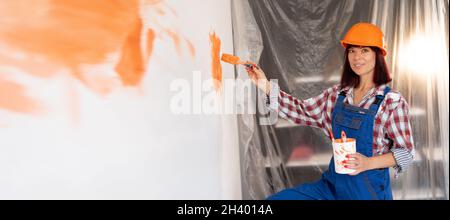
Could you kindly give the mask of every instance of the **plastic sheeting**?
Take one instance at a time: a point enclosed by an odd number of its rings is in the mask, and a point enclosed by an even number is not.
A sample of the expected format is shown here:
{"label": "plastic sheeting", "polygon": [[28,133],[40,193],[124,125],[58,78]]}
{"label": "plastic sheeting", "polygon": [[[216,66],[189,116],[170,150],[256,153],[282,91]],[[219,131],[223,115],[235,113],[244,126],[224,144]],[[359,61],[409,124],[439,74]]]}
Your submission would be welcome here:
{"label": "plastic sheeting", "polygon": [[[343,49],[338,42],[353,24],[361,21],[374,23],[381,27],[386,37],[389,52],[387,58],[393,78],[392,87],[402,93],[409,103],[417,157],[408,170],[396,179],[392,179],[394,199],[448,199],[448,59],[448,0],[434,1],[402,1],[376,0],[354,1],[328,0],[320,1],[298,0],[277,1],[259,0],[240,0],[232,2],[233,26],[235,53],[243,58],[258,62],[269,78],[277,79],[281,89],[301,99],[316,96],[326,88],[339,83],[343,60]],[[261,125],[259,113],[255,115],[245,113],[238,118],[242,162],[241,163],[244,198],[251,199],[262,199],[271,194],[285,188],[316,180],[327,167],[332,154],[330,141],[319,129],[297,126],[280,119],[273,125]],[[237,78],[246,78],[245,70],[238,68]],[[255,103],[243,103],[250,106]]]}

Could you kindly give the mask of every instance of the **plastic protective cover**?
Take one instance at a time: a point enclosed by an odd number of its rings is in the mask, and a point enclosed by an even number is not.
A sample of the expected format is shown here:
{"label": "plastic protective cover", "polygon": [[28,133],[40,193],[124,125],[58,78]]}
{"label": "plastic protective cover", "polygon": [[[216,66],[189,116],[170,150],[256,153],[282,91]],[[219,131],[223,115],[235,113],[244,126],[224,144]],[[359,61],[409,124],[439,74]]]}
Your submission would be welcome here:
{"label": "plastic protective cover", "polygon": [[[415,144],[415,159],[406,172],[400,174],[398,178],[391,178],[393,189],[394,199],[448,199],[448,90],[448,0],[429,1],[425,0],[398,1],[382,0],[326,0],[322,1],[300,0],[232,0],[233,27],[235,54],[246,60],[251,60],[259,64],[269,78],[278,80],[281,89],[300,99],[304,99],[318,95],[325,89],[339,83],[342,69],[344,50],[339,43],[348,29],[357,22],[370,22],[376,24],[383,30],[388,47],[387,62],[390,68],[393,80],[390,86],[401,93],[409,103],[410,116]],[[327,169],[332,154],[330,142],[323,132],[314,128],[297,126],[279,118],[275,125],[261,125],[259,114],[240,114],[238,119],[244,199],[263,199],[269,195],[285,188],[319,179],[322,172]],[[247,79],[246,71],[242,68],[237,68],[237,79]],[[417,47],[424,38],[427,46]],[[425,60],[429,56],[435,58],[430,61]],[[422,63],[422,65],[411,66],[412,63]],[[244,102],[244,106],[256,104]],[[257,102],[261,103],[262,99],[258,97]]]}

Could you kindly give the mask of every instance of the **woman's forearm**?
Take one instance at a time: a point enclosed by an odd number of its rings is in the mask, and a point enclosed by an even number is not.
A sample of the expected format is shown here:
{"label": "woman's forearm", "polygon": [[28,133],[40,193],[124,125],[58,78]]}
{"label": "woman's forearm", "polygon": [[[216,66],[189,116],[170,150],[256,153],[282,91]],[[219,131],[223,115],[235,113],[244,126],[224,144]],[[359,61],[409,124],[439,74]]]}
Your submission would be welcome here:
{"label": "woman's forearm", "polygon": [[383,168],[392,167],[396,165],[396,162],[392,152],[388,152],[390,153],[382,154],[384,155],[374,156],[369,158],[369,170],[374,169],[378,169]]}

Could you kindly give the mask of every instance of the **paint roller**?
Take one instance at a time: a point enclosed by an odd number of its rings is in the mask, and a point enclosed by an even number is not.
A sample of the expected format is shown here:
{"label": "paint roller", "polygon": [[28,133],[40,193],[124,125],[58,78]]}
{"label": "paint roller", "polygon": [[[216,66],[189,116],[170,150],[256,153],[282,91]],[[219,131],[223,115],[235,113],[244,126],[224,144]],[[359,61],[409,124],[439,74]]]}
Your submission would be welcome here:
{"label": "paint roller", "polygon": [[223,53],[221,59],[223,61],[234,65],[238,65],[240,64],[245,66],[249,68],[250,68],[257,67],[255,66],[257,65],[242,61],[241,61],[239,57],[229,54],[227,54]]}

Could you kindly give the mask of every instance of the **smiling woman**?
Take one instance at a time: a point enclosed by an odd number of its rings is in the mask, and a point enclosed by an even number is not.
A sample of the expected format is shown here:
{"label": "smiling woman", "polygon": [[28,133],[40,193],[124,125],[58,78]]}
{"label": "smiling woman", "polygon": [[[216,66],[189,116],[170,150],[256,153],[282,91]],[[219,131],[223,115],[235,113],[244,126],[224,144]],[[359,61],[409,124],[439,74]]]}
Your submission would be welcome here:
{"label": "smiling woman", "polygon": [[[448,0],[420,0],[398,1],[385,0],[369,1],[322,1],[295,0],[291,1],[235,1],[236,9],[235,24],[235,54],[241,57],[254,57],[269,79],[278,79],[280,88],[298,98],[305,99],[306,106],[316,109],[309,103],[330,107],[335,100],[332,94],[330,99],[308,99],[321,93],[328,88],[340,82],[345,52],[339,42],[354,23],[363,22],[374,24],[383,31],[386,54],[383,58],[391,74],[392,80],[388,85],[401,93],[387,93],[394,100],[406,99],[410,111],[411,135],[417,144],[412,152],[416,156],[406,173],[391,181],[394,199],[448,199],[448,169],[448,133],[448,84],[449,80],[448,67]],[[246,198],[264,198],[280,190],[319,179],[326,168],[331,151],[330,144],[322,131],[281,120],[272,128],[249,122],[252,116],[239,120],[245,152],[246,169],[243,175],[246,180],[245,185],[250,191]],[[314,152],[311,159],[290,159],[298,145],[306,145]],[[380,133],[373,133],[379,135],[374,140],[374,149],[380,143],[388,148],[396,143],[391,141]],[[357,105],[353,87],[351,93],[345,98]],[[299,110],[290,105],[284,105],[284,109],[292,108],[292,116]],[[274,97],[289,99],[289,96],[281,96],[275,93]],[[348,44],[357,45],[361,44],[356,41]],[[362,106],[366,97],[362,96]],[[384,121],[374,120],[376,124]],[[276,99],[271,105],[277,105]],[[263,181],[253,181],[257,178]],[[263,49],[255,50],[258,46]],[[366,45],[372,47],[377,45]]]}
{"label": "smiling woman", "polygon": [[[268,199],[298,199],[302,200],[317,199],[379,199],[388,200],[393,199],[390,182],[389,167],[394,167],[396,172],[405,171],[413,159],[414,149],[408,113],[409,109],[405,101],[398,92],[390,89],[387,85],[391,80],[384,58],[386,51],[382,32],[377,26],[367,23],[357,23],[350,28],[341,43],[345,49],[345,61],[340,85],[336,85],[324,91],[318,96],[304,100],[300,100],[280,90],[278,85],[274,84],[268,89],[263,86],[259,86],[261,90],[268,93],[269,108],[274,111],[280,116],[296,124],[316,127],[322,130],[327,134],[330,129],[333,137],[346,136],[356,140],[356,153],[350,154],[340,165],[353,171],[347,175],[339,175],[332,158],[329,165],[329,169],[322,174],[322,178],[311,184],[301,184],[295,187],[283,190],[268,197]],[[267,81],[265,74],[260,68],[247,68],[248,76]],[[394,147],[385,145],[394,141]]]}

